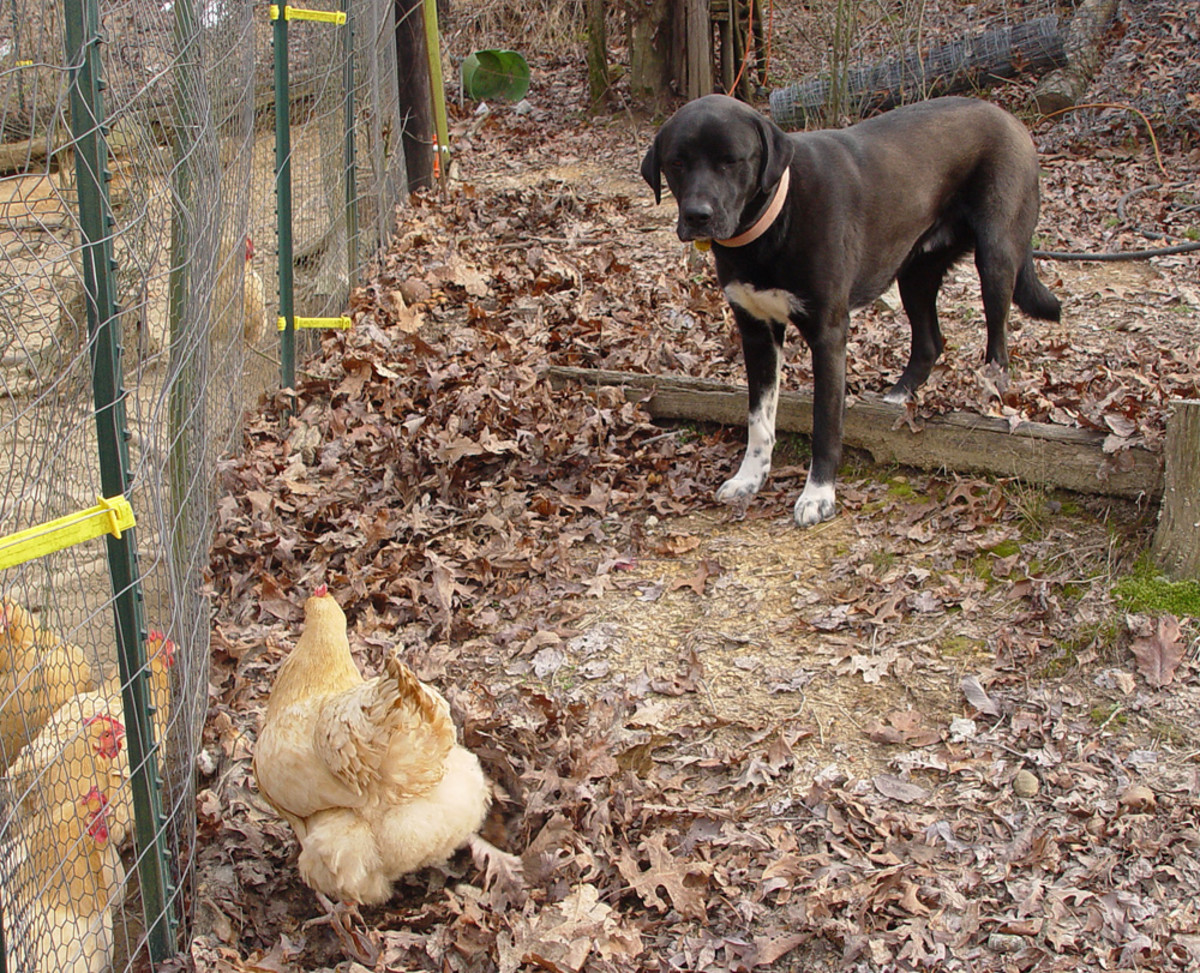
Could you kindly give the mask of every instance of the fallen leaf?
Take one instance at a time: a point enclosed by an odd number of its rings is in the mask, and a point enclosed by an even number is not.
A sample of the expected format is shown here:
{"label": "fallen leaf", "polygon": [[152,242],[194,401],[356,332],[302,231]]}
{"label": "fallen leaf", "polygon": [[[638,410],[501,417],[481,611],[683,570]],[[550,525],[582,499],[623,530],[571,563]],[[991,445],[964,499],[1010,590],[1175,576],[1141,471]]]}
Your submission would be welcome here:
{"label": "fallen leaf", "polygon": [[669,590],[674,591],[685,587],[689,587],[701,596],[705,593],[705,589],[708,579],[712,577],[718,577],[722,572],[721,565],[714,559],[703,559],[697,567],[696,573],[690,578],[676,580],[669,585]]}
{"label": "fallen leaf", "polygon": [[1167,614],[1158,618],[1151,634],[1135,638],[1130,647],[1137,661],[1137,669],[1150,686],[1157,689],[1168,685],[1173,681],[1176,670],[1183,659],[1185,648],[1182,638],[1179,620],[1173,615]]}
{"label": "fallen leaf", "polygon": [[976,676],[969,674],[962,677],[960,681],[960,687],[967,700],[978,712],[993,716],[999,716],[1001,711],[999,707],[990,697],[984,689]]}
{"label": "fallen leaf", "polygon": [[903,780],[893,775],[887,774],[881,774],[873,778],[872,782],[876,789],[883,795],[903,803],[926,802],[931,792],[927,789]]}

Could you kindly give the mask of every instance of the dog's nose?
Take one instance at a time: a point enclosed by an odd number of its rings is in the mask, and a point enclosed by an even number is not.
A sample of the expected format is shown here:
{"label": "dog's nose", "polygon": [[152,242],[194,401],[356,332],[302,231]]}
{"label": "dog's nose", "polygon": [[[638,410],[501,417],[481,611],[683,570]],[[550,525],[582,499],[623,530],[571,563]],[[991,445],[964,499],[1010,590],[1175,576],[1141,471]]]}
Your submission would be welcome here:
{"label": "dog's nose", "polygon": [[710,225],[714,214],[713,204],[706,202],[687,202],[683,209],[683,219],[687,226],[693,229],[705,229]]}

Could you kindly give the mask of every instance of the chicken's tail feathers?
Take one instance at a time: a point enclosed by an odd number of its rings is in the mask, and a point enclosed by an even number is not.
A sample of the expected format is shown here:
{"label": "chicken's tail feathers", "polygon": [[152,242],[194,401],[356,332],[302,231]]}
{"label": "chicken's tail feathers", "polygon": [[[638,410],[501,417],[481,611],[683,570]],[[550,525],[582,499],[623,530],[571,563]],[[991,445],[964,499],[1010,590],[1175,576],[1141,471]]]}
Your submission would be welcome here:
{"label": "chicken's tail feathers", "polygon": [[432,724],[449,723],[453,741],[453,726],[449,718],[448,708],[443,698],[423,684],[412,670],[395,655],[391,655],[385,662],[386,671],[395,686],[398,701],[416,709],[422,719]]}
{"label": "chicken's tail feathers", "polygon": [[410,668],[393,655],[387,659],[383,679],[389,686],[392,730],[387,753],[380,764],[396,799],[424,793],[437,784],[445,773],[445,761],[457,742],[457,732],[447,702],[432,688],[422,683]]}

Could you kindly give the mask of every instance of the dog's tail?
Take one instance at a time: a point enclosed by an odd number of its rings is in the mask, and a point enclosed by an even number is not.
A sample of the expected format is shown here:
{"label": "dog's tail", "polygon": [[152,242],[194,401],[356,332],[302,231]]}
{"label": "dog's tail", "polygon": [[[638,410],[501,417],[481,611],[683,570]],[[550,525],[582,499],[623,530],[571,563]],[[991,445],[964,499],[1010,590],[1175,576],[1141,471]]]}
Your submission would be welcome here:
{"label": "dog's tail", "polygon": [[1023,311],[1033,317],[1056,322],[1060,320],[1061,312],[1061,303],[1037,276],[1031,253],[1027,253],[1023,264],[1018,273],[1013,296],[1014,303]]}

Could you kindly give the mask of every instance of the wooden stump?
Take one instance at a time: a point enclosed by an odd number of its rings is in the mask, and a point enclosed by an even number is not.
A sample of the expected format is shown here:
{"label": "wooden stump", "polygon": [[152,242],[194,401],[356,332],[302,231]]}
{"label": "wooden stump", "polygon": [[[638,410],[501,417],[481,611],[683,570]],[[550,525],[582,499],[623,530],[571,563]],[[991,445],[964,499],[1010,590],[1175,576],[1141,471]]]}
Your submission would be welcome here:
{"label": "wooden stump", "polygon": [[1200,578],[1200,400],[1185,400],[1177,403],[1168,421],[1165,450],[1164,493],[1152,549],[1157,564],[1171,579]]}
{"label": "wooden stump", "polygon": [[1035,101],[1040,112],[1047,114],[1063,110],[1078,103],[1100,66],[1105,37],[1118,5],[1118,0],[1084,0],[1077,10],[1067,30],[1064,42],[1067,65],[1043,77],[1035,89]]}

